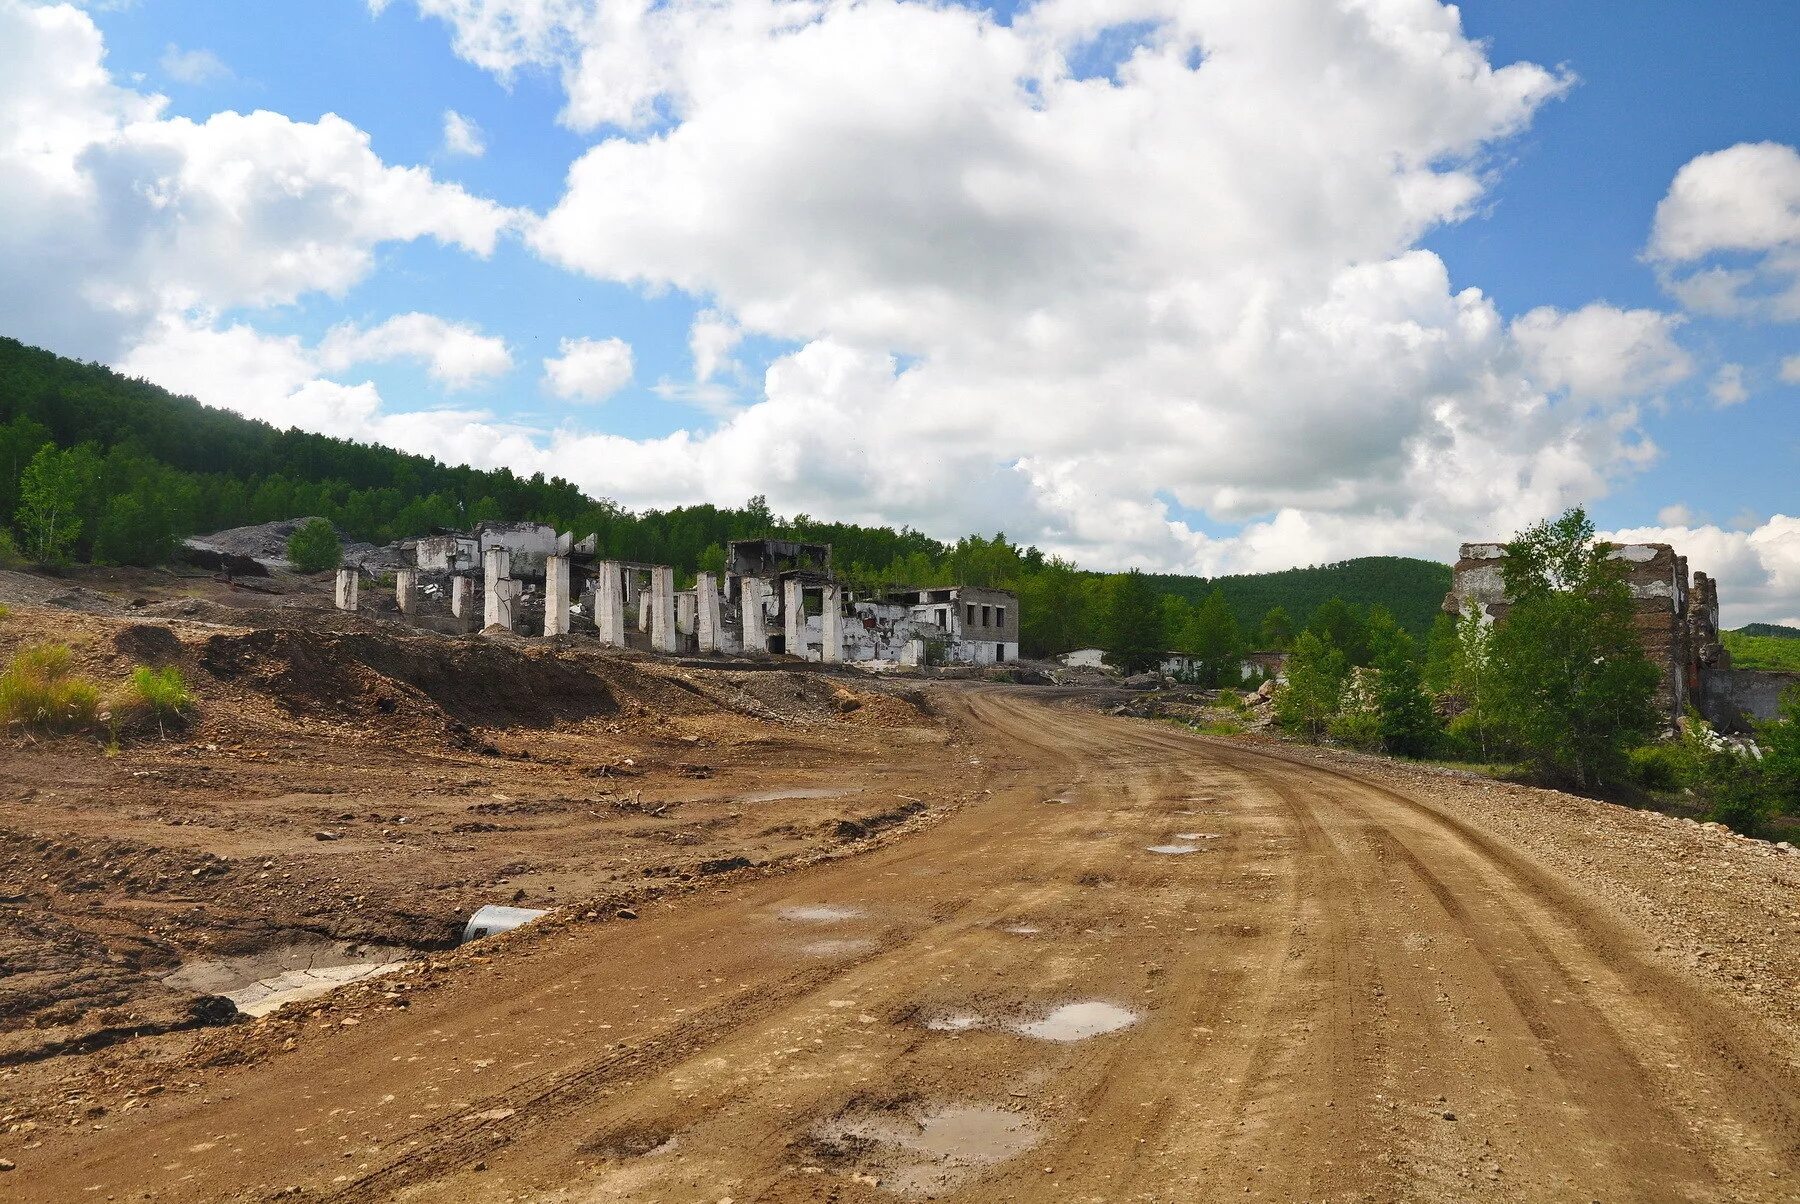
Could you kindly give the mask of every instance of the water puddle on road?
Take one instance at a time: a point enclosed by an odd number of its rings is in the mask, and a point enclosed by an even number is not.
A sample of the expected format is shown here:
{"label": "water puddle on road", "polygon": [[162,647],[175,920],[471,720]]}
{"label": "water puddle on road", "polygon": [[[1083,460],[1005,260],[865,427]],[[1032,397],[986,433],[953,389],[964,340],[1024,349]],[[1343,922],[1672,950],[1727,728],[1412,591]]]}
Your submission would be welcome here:
{"label": "water puddle on road", "polygon": [[861,908],[836,904],[815,904],[784,907],[777,912],[779,918],[789,921],[807,923],[838,923],[861,918],[865,913]]}
{"label": "water puddle on road", "polygon": [[166,985],[202,994],[217,994],[230,999],[241,1014],[254,1017],[268,1015],[285,1004],[317,998],[342,985],[395,970],[406,964],[410,950],[339,942],[296,943],[235,957],[189,962],[162,980]]}
{"label": "water puddle on road", "polygon": [[1193,833],[1178,833],[1174,834],[1176,840],[1187,842],[1199,840],[1204,840],[1217,839],[1220,834],[1195,832]]}
{"label": "water puddle on road", "polygon": [[734,796],[737,802],[756,803],[791,800],[816,799],[834,799],[861,793],[861,789],[792,787],[741,794]]}
{"label": "water puddle on road", "polygon": [[1015,924],[1001,928],[1004,932],[1015,935],[1026,936],[1038,935],[1042,929],[1031,925],[1023,924]]}
{"label": "water puddle on road", "polygon": [[1200,851],[1197,845],[1183,843],[1179,844],[1167,844],[1147,846],[1146,851],[1157,854],[1170,855],[1181,855],[1194,853]]}
{"label": "water puddle on road", "polygon": [[1061,1006],[1053,1010],[1040,1020],[1013,1024],[1012,1031],[1032,1038],[1061,1043],[1071,1043],[1116,1032],[1135,1024],[1140,1017],[1132,1010],[1102,1001],[1086,1001]]}
{"label": "water puddle on road", "polygon": [[1041,1129],[1032,1117],[985,1104],[942,1105],[920,1112],[887,1111],[843,1116],[815,1130],[814,1139],[827,1161],[860,1164],[883,1189],[907,1196],[935,1196],[949,1192],[989,1167],[1028,1151],[1042,1140]]}

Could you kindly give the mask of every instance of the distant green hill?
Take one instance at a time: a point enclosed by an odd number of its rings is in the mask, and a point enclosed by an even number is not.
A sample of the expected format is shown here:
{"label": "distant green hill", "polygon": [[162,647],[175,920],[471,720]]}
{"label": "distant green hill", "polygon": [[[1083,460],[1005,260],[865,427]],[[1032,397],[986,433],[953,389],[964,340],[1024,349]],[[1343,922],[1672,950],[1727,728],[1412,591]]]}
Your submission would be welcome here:
{"label": "distant green hill", "polygon": [[1764,623],[1753,623],[1735,630],[1733,634],[1752,637],[1769,637],[1783,639],[1800,639],[1800,628]]}
{"label": "distant green hill", "polygon": [[1216,587],[1223,591],[1240,625],[1253,632],[1270,609],[1278,605],[1285,608],[1296,627],[1304,625],[1316,607],[1334,597],[1361,608],[1377,604],[1389,610],[1403,626],[1422,639],[1427,633],[1452,583],[1450,566],[1420,559],[1382,556],[1358,558],[1338,563],[1259,574],[1228,576],[1214,579],[1167,575],[1152,576],[1157,588],[1197,604]]}

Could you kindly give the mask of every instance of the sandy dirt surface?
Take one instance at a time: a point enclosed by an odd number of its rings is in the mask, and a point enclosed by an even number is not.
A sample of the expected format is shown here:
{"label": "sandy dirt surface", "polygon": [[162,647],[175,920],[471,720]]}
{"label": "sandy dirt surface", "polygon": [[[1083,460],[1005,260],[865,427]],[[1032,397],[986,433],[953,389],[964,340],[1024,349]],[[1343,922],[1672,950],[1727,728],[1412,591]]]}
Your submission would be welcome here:
{"label": "sandy dirt surface", "polygon": [[[766,864],[709,875],[660,851],[688,879],[659,896],[640,867],[605,861],[640,837],[558,819],[527,861],[604,863],[643,891],[628,904],[574,905],[513,934],[438,954],[261,1019],[12,1067],[2,1191],[21,1199],[617,1201],[884,1200],[1788,1200],[1800,1195],[1800,858],[1667,818],[1417,771],[1185,734],[1164,723],[1099,715],[1051,692],[941,684],[905,716],[895,698],[790,718],[774,750],[752,741],[777,721],[730,710],[731,744],[653,706],[615,736],[666,759],[697,733],[740,796],[793,784],[882,795],[870,813],[891,816],[899,794],[929,801],[884,831],[836,834],[845,796],[784,800],[834,830],[785,840],[747,824],[704,839],[706,850],[755,845]],[[432,817],[434,848],[390,852],[394,820],[342,820],[362,850],[306,843],[333,815],[300,810],[287,857],[340,857],[341,891],[379,878],[430,893],[498,853],[452,853],[454,811],[544,773],[546,797],[576,797],[575,777],[617,753],[599,717],[546,716],[540,729],[455,731],[424,711],[414,753],[510,768],[466,793],[453,771],[420,769],[404,804],[346,808]],[[272,793],[316,757],[376,758],[373,735],[295,754],[265,778],[237,778],[189,812],[234,814],[254,782],[283,809],[343,806]],[[93,797],[56,826],[90,815],[93,840],[122,829]],[[180,1040],[180,1057],[144,1061],[116,1051]],[[368,793],[400,789],[406,741]],[[281,675],[249,654],[241,681]],[[119,798],[121,815],[156,806],[143,794]],[[652,800],[687,783],[661,769]],[[852,727],[861,712],[884,712],[891,726]],[[511,874],[454,900],[489,899]],[[500,758],[455,744],[503,744]]]}

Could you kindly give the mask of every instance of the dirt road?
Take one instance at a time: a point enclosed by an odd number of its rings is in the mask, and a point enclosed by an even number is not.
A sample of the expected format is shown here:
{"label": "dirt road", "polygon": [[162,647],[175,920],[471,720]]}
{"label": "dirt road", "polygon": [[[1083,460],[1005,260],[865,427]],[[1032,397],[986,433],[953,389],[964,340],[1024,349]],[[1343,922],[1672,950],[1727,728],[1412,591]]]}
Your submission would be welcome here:
{"label": "dirt road", "polygon": [[933,828],[859,857],[645,909],[639,921],[571,926],[505,945],[455,982],[258,1066],[211,1074],[200,1093],[106,1118],[104,1130],[61,1132],[18,1158],[0,1191],[24,1199],[226,1199],[635,1201],[886,1200],[898,1193],[989,1200],[1791,1199],[1800,1193],[1800,1086],[1789,1034],[1675,968],[1600,897],[1442,807],[1315,764],[1033,701],[1019,691],[944,693],[959,722],[992,735],[991,751],[944,771],[990,793]]}

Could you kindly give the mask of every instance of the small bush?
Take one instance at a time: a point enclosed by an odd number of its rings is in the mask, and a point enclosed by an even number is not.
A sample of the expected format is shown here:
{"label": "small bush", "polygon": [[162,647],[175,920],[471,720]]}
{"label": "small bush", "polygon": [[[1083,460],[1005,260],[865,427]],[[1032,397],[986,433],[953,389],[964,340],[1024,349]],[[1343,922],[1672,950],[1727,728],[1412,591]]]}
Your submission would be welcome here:
{"label": "small bush", "polygon": [[99,708],[99,691],[92,683],[70,672],[71,652],[65,644],[39,644],[20,649],[0,677],[0,723],[24,725],[59,731],[76,731],[93,727]]}
{"label": "small bush", "polygon": [[156,668],[141,666],[135,669],[128,680],[128,690],[131,698],[160,721],[176,719],[192,706],[193,699],[186,687],[183,676],[177,667]]}
{"label": "small bush", "polygon": [[0,568],[21,563],[23,559],[20,552],[15,539],[11,531],[4,527],[0,527]]}
{"label": "small bush", "polygon": [[1628,765],[1631,778],[1637,785],[1647,790],[1674,791],[1690,785],[1692,772],[1691,757],[1678,742],[1660,742],[1637,747],[1628,754]]}
{"label": "small bush", "polygon": [[314,519],[300,526],[287,541],[287,556],[295,570],[304,573],[319,572],[340,567],[342,560],[342,545],[331,523],[323,519]]}
{"label": "small bush", "polygon": [[0,603],[0,622],[10,618],[11,613],[10,608]]}
{"label": "small bush", "polygon": [[1331,739],[1342,745],[1364,751],[1375,751],[1381,747],[1381,727],[1379,714],[1372,711],[1356,710],[1341,713],[1331,718],[1327,725],[1327,732]]}

